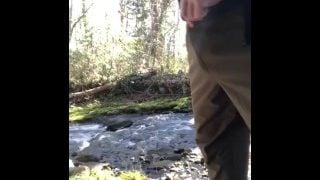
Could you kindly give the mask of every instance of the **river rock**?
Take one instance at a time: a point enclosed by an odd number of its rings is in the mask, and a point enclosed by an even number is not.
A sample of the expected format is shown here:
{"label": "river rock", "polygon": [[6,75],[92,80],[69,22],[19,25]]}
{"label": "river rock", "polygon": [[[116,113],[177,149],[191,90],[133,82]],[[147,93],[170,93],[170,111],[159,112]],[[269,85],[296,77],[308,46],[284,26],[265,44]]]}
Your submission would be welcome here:
{"label": "river rock", "polygon": [[81,162],[99,162],[100,160],[101,159],[93,155],[82,154],[84,155],[80,155],[75,158],[76,161]]}
{"label": "river rock", "polygon": [[109,131],[113,131],[113,132],[118,130],[121,129],[127,128],[131,126],[132,126],[133,122],[128,120],[124,120],[126,121],[115,122],[111,124],[108,126],[107,126],[106,130]]}

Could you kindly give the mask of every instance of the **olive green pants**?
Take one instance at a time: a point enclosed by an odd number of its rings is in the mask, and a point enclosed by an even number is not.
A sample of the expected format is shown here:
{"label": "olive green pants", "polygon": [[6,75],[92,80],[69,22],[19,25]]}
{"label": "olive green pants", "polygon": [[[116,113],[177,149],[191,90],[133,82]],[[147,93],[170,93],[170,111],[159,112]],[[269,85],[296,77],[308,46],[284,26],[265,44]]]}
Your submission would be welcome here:
{"label": "olive green pants", "polygon": [[187,29],[187,44],[192,102],[193,111],[195,119],[196,132],[196,141],[202,152],[209,171],[209,177],[213,180],[246,180],[247,176],[251,123],[251,45],[244,46],[244,21],[240,6],[227,6],[229,0],[225,0],[226,3],[221,3],[211,9],[209,14],[201,21],[195,24],[195,27]]}

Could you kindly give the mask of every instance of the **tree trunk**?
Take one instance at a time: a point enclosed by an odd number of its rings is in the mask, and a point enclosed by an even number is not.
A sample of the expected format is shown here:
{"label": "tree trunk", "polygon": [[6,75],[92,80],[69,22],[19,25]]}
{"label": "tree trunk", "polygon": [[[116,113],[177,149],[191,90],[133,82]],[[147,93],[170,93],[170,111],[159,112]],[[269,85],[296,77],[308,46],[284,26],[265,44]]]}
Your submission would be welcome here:
{"label": "tree trunk", "polygon": [[101,93],[106,91],[110,89],[111,89],[112,85],[110,84],[104,84],[104,85],[91,89],[79,92],[69,94],[69,100],[71,100],[77,98],[82,98],[88,96],[94,96]]}

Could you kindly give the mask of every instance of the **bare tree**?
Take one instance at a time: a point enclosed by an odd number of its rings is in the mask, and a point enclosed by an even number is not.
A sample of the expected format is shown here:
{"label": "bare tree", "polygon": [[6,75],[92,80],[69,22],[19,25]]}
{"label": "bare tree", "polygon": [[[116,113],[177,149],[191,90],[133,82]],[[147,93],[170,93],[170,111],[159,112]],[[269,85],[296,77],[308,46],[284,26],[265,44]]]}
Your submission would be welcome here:
{"label": "bare tree", "polygon": [[75,20],[73,20],[72,13],[73,4],[73,0],[71,0],[69,10],[69,43],[70,43],[72,36],[73,33],[75,28],[79,23],[86,15],[89,10],[93,5],[93,2],[89,5],[90,6],[86,8],[79,17],[75,18]]}
{"label": "bare tree", "polygon": [[161,59],[161,55],[163,50],[164,44],[164,40],[161,27],[163,23],[165,15],[169,6],[170,2],[170,0],[161,0],[159,3],[159,0],[152,0],[151,3],[151,30],[149,35],[149,39],[150,45],[149,44],[150,49],[151,61],[151,67],[153,68],[157,60]]}

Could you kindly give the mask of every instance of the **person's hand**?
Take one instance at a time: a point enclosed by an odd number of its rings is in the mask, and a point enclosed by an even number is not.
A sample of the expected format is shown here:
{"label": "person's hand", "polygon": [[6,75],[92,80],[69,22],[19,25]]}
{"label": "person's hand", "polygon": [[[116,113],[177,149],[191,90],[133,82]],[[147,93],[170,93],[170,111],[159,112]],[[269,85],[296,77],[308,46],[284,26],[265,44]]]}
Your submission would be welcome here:
{"label": "person's hand", "polygon": [[220,2],[222,0],[180,0],[181,18],[186,22],[189,27],[193,27],[194,26],[194,22],[199,21],[206,15],[208,7],[213,6]]}
{"label": "person's hand", "polygon": [[194,26],[194,22],[197,21],[201,20],[204,16],[205,15],[200,0],[180,0],[181,18],[186,22],[189,27],[193,27]]}

